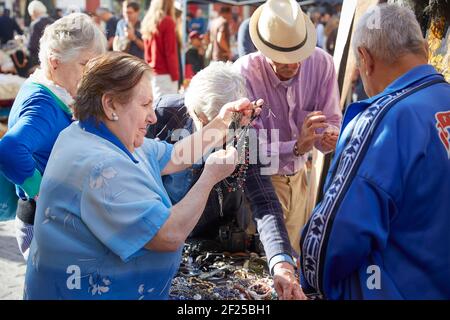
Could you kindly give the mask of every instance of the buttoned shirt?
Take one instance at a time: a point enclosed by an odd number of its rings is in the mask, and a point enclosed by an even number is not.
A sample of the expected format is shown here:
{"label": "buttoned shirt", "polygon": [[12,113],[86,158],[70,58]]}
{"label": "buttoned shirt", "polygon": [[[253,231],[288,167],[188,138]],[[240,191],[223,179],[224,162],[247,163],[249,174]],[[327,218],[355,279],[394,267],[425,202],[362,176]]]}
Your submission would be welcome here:
{"label": "buttoned shirt", "polygon": [[[279,164],[274,173],[279,174],[293,174],[300,170],[304,164],[306,156],[297,157],[293,152],[294,146],[300,134],[304,119],[310,113],[316,111],[322,111],[326,117],[329,124],[340,127],[342,115],[339,105],[339,96],[337,80],[332,57],[321,49],[316,48],[313,54],[301,63],[298,73],[288,81],[281,81],[276,74],[265,57],[259,52],[242,57],[235,62],[234,67],[245,77],[248,95],[251,100],[264,99],[265,105],[259,118],[253,123],[258,130],[264,129],[268,130],[267,136],[268,152],[271,157],[279,157]],[[279,140],[274,137],[275,132],[279,132]],[[320,144],[315,144],[321,150]],[[264,137],[260,133],[260,139]]]}

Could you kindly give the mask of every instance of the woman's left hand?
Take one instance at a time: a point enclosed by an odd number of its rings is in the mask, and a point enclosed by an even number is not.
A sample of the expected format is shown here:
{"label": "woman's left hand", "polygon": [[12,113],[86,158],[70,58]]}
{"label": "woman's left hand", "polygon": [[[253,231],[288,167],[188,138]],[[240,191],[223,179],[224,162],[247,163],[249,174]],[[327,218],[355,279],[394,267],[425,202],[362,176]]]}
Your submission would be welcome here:
{"label": "woman's left hand", "polygon": [[254,102],[250,102],[246,97],[241,99],[225,104],[221,109],[217,117],[221,119],[227,127],[228,127],[233,119],[233,114],[240,113],[242,117],[240,122],[241,126],[247,125],[250,121],[251,117],[254,115],[259,115],[261,111],[261,106],[263,105],[264,101],[260,99]]}

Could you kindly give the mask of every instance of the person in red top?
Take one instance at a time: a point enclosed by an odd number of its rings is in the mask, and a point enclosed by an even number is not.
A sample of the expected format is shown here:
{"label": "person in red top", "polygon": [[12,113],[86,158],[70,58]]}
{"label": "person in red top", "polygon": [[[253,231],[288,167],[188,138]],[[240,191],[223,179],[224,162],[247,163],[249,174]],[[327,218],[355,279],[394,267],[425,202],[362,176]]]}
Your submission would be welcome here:
{"label": "person in red top", "polygon": [[142,24],[142,33],[144,41],[145,60],[150,66],[153,72],[152,84],[154,99],[166,94],[176,94],[178,90],[179,69],[177,49],[176,26],[174,16],[174,0],[153,0]]}

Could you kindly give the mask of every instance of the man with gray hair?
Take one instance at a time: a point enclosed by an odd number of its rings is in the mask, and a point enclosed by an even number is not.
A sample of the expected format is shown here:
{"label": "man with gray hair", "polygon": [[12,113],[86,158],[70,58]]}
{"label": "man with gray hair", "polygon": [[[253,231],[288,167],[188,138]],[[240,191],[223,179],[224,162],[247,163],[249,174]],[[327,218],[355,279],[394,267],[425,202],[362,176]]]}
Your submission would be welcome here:
{"label": "man with gray hair", "polygon": [[116,32],[116,31],[118,20],[112,13],[109,9],[104,7],[101,7],[96,10],[96,14],[105,24],[106,37],[108,41],[108,49],[110,52],[113,48],[113,43]]}
{"label": "man with gray hair", "polygon": [[[241,166],[244,170],[237,169],[233,175],[218,183],[211,192],[202,216],[190,236],[192,238],[207,240],[223,239],[222,234],[233,233],[231,241],[239,237],[243,241],[233,241],[230,247],[221,249],[234,252],[246,250],[244,237],[248,213],[247,212],[246,199],[252,212],[267,258],[269,269],[274,278],[274,285],[280,299],[303,299],[304,297],[294,270],[295,264],[292,257],[293,253],[283,219],[283,213],[269,176],[260,175],[260,165],[249,161],[245,165],[242,160]],[[231,64],[220,62],[214,62],[193,77],[185,97],[178,95],[164,95],[155,102],[155,111],[159,121],[149,129],[149,137],[164,140],[170,143],[174,143],[185,135],[189,135],[208,123],[219,113],[221,106],[235,98],[245,97],[247,93],[244,78],[232,68]],[[163,177],[164,186],[174,204],[182,199],[199,177],[203,169],[203,163],[194,164],[191,169],[176,174]],[[253,145],[250,141],[247,147],[243,142],[244,150],[238,147],[242,156]]]}
{"label": "man with gray hair", "polygon": [[39,41],[43,33],[46,26],[53,23],[53,19],[47,15],[47,9],[43,3],[39,1],[35,0],[29,4],[27,9],[32,21],[29,28],[30,32],[28,47],[30,58],[29,56],[30,63],[29,67],[32,68],[35,66],[39,65],[38,55],[39,53]]}
{"label": "man with gray hair", "polygon": [[450,86],[444,79],[427,61],[428,52],[420,27],[412,11],[395,5],[378,5],[365,14],[358,23],[353,38],[353,49],[368,99],[354,103],[347,108],[333,163],[324,188],[325,194],[323,200],[314,210],[302,234],[301,276],[305,291],[327,299],[450,299],[450,196]]}

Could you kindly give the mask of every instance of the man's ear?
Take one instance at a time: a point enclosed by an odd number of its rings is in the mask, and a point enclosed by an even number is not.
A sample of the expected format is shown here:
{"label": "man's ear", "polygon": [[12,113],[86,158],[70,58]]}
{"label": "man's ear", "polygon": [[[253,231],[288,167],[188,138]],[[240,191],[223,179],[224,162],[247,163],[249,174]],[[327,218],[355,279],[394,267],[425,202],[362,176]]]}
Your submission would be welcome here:
{"label": "man's ear", "polygon": [[425,39],[423,42],[425,55],[426,55],[426,59],[429,60],[430,55],[430,51],[428,43]]}
{"label": "man's ear", "polygon": [[364,69],[367,77],[368,76],[369,76],[374,72],[375,68],[375,62],[372,55],[371,54],[366,48],[362,47],[358,47],[358,50],[360,65],[364,65]]}
{"label": "man's ear", "polygon": [[105,115],[108,120],[113,121],[113,113],[114,115],[117,111],[115,106],[114,105],[113,99],[111,95],[107,94],[103,94],[101,99],[103,110]]}

